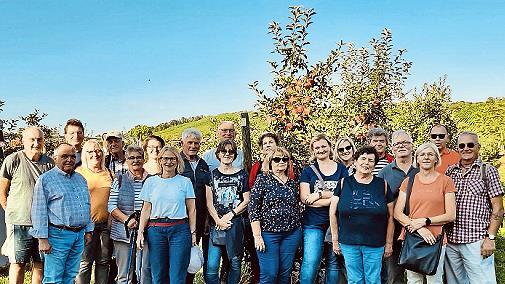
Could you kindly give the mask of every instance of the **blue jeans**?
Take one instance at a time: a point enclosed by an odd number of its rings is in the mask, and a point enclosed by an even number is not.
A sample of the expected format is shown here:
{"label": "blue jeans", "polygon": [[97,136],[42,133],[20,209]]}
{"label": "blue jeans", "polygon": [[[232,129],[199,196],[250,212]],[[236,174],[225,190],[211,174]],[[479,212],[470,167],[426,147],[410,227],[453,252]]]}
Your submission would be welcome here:
{"label": "blue jeans", "polygon": [[188,222],[168,227],[149,227],[147,231],[147,235],[149,254],[149,259],[151,267],[152,279],[152,283],[185,283],[186,275],[190,260],[191,240],[191,234]]}
{"label": "blue jeans", "polygon": [[260,268],[260,283],[264,283],[273,284],[277,283],[282,284],[291,282],[291,273],[296,251],[300,243],[302,233],[300,227],[287,232],[262,232],[262,237],[265,244],[265,251],[263,252],[258,251],[257,250]]}
{"label": "blue jeans", "polygon": [[326,260],[326,284],[334,283],[338,283],[341,269],[341,265],[338,261],[338,256],[333,252],[332,247],[324,242],[326,232],[325,227],[327,226],[307,225],[303,227],[303,257],[300,275],[300,284],[314,284],[320,265],[325,246],[330,246],[326,248],[327,257]]}
{"label": "blue jeans", "polygon": [[52,283],[73,284],[79,270],[79,265],[84,247],[84,229],[79,232],[74,232],[49,226],[48,240],[52,248],[51,253],[45,254],[44,263],[44,273],[43,284]]}
{"label": "blue jeans", "polygon": [[[205,274],[205,279],[207,284],[220,284],[219,275],[219,269],[220,265],[221,257],[227,257],[226,252],[226,246],[217,246],[212,243],[212,240],[209,240],[208,247],[208,251],[207,268]],[[241,265],[242,257],[238,255],[229,259],[229,270],[227,282],[229,284],[235,284],[240,282],[241,272]]]}
{"label": "blue jeans", "polygon": [[381,284],[381,275],[382,259],[384,252],[384,246],[378,247],[374,247],[359,245],[348,245],[340,243],[340,247],[345,260],[345,264],[347,271],[348,284]]}

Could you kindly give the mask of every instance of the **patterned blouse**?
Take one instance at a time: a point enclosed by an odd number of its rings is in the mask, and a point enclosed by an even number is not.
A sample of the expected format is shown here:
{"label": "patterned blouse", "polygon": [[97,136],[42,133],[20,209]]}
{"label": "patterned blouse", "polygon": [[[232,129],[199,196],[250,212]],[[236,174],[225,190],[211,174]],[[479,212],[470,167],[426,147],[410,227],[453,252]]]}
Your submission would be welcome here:
{"label": "patterned blouse", "polygon": [[287,232],[292,230],[301,226],[301,207],[299,203],[299,184],[290,178],[284,185],[273,176],[269,174],[268,175],[260,174],[257,178],[251,191],[251,198],[248,209],[251,222],[260,221],[262,231],[275,232]]}

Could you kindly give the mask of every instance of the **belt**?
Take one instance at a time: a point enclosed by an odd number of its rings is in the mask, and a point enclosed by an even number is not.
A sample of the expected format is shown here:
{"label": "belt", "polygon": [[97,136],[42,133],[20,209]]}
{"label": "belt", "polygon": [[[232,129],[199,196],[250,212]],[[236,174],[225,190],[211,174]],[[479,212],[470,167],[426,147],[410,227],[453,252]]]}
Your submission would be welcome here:
{"label": "belt", "polygon": [[169,227],[177,225],[186,223],[188,221],[185,219],[181,219],[179,220],[175,220],[172,222],[163,222],[149,221],[147,225],[150,227]]}
{"label": "belt", "polygon": [[60,229],[75,232],[80,232],[86,226],[72,226],[58,225],[50,223],[48,224],[51,226]]}

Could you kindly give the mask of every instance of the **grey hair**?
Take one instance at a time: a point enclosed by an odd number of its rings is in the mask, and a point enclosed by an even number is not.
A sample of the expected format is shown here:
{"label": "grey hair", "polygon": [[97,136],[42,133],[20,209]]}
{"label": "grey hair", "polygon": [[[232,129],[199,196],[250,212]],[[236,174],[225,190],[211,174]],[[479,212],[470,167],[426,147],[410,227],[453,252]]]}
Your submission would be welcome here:
{"label": "grey hair", "polygon": [[144,152],[142,148],[143,147],[141,147],[137,145],[129,145],[126,149],[125,151],[128,156],[131,152],[137,152],[141,154],[141,156],[144,156]]}
{"label": "grey hair", "polygon": [[76,151],[75,147],[72,145],[68,143],[64,142],[62,143],[60,143],[54,150],[53,155],[54,157],[58,156],[58,153],[61,147],[64,145],[72,147],[74,150],[75,151]]}
{"label": "grey hair", "polygon": [[427,149],[431,149],[435,153],[437,160],[435,167],[436,167],[440,166],[442,162],[440,153],[439,152],[438,148],[434,143],[430,142],[427,142],[420,145],[415,152],[414,161],[414,165],[417,167],[419,167],[418,161],[417,156],[418,158],[419,153]]}
{"label": "grey hair", "polygon": [[181,140],[185,140],[188,138],[193,137],[199,140],[203,139],[202,138],[202,134],[198,129],[194,128],[187,128],[182,132],[181,136]]}
{"label": "grey hair", "polygon": [[463,136],[470,136],[474,137],[477,143],[479,143],[479,136],[474,132],[468,131],[465,131],[461,132],[458,136],[458,142],[462,135]]}
{"label": "grey hair", "polygon": [[22,137],[23,137],[30,131],[35,130],[37,131],[44,136],[44,134],[42,130],[38,127],[34,126],[32,126],[25,128],[22,132]]}
{"label": "grey hair", "polygon": [[400,130],[394,131],[391,135],[391,141],[393,141],[399,136],[403,134],[404,135],[408,136],[410,140],[409,142],[412,142],[412,138],[409,133],[408,133],[405,131],[401,129]]}
{"label": "grey hair", "polygon": [[376,127],[369,130],[367,134],[367,140],[370,142],[372,138],[372,137],[377,136],[384,136],[386,140],[387,143],[388,139],[388,134],[386,130],[380,127]]}

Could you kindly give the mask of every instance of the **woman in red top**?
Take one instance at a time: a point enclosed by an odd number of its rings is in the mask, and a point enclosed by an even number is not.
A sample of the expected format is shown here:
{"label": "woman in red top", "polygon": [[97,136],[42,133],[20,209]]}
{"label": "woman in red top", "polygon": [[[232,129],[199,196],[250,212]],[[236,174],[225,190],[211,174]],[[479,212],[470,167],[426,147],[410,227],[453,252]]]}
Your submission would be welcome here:
{"label": "woman in red top", "polygon": [[[406,193],[408,182],[408,178],[402,182],[394,212],[394,216],[405,228],[411,232],[417,231],[427,243],[434,244],[437,238],[442,232],[444,224],[454,221],[456,216],[455,187],[451,178],[445,175],[439,173],[434,169],[441,164],[441,160],[440,155],[435,144],[431,143],[426,143],[419,146],[415,154],[415,163],[421,172],[415,175],[409,202],[410,208],[409,216],[404,215],[404,210],[406,202]],[[426,284],[439,283],[444,283],[442,279],[446,240],[444,239],[440,260],[436,274],[432,276],[427,276],[411,271],[407,270],[407,277],[408,283],[423,283],[423,280],[426,276]],[[400,237],[404,238],[404,232]]]}

